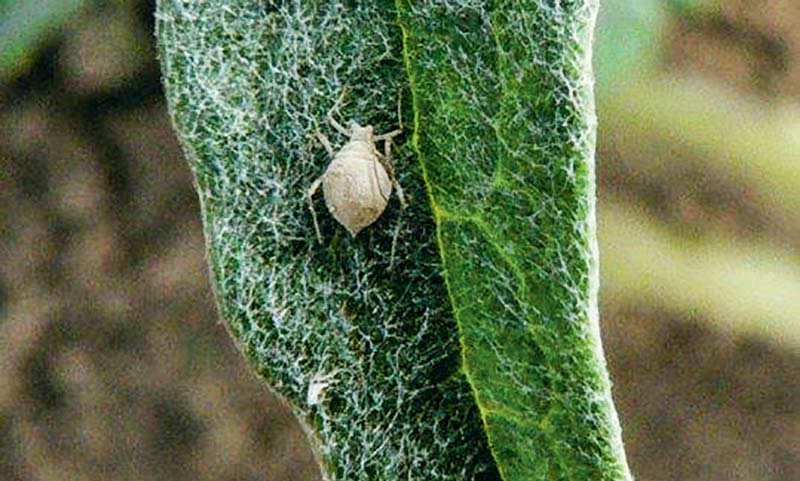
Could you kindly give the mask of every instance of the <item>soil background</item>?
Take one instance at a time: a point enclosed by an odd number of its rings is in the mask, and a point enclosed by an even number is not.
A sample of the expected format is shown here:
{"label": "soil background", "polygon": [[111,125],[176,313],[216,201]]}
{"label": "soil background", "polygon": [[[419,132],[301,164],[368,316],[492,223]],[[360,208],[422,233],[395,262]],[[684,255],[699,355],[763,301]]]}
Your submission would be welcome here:
{"label": "soil background", "polygon": [[[307,444],[290,412],[250,374],[218,319],[209,286],[198,205],[188,168],[167,117],[154,50],[152,1],[99,2],[67,25],[25,75],[0,89],[0,481],[121,480],[309,481],[320,479]],[[645,305],[603,305],[604,340],[631,468],[638,480],[722,481],[800,481],[800,357],[755,340],[717,332],[691,314],[662,312]],[[800,2],[727,0],[722,18],[673,22],[662,51],[664,70],[695,72],[753,96],[800,98]],[[635,202],[669,204],[673,195],[685,195],[679,180],[655,189],[638,185],[614,170],[612,154],[605,155],[601,136],[600,189],[621,194]],[[720,214],[714,199],[697,202],[694,219]],[[746,205],[727,212],[736,224],[748,226]]]}

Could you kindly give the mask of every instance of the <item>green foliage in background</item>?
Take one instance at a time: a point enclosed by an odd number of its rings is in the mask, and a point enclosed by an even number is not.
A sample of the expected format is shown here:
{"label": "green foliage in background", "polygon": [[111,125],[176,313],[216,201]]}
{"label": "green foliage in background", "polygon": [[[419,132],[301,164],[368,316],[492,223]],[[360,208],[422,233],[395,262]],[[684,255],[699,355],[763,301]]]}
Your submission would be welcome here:
{"label": "green foliage in background", "polygon": [[668,227],[617,202],[607,201],[607,209],[601,209],[603,275],[606,298],[630,304],[645,303],[673,311],[686,311],[728,331],[759,338],[795,351],[800,347],[800,326],[795,318],[800,307],[800,267],[793,252],[792,233],[800,232],[800,165],[796,160],[800,147],[800,108],[796,105],[765,105],[760,100],[743,98],[706,82],[650,78],[648,82],[633,83],[619,93],[598,102],[607,143],[626,146],[626,155],[612,161],[653,185],[689,177],[701,190],[713,188],[713,182],[722,182],[746,192],[762,217],[771,219],[790,237],[788,242],[751,232],[751,238],[731,239],[712,231],[700,237],[670,233]]}
{"label": "green foliage in background", "polygon": [[664,27],[671,15],[687,18],[711,17],[719,13],[719,0],[602,0],[600,4],[600,10],[597,23],[594,61],[599,98],[620,95],[626,86],[653,73],[658,64],[658,51]]}
{"label": "green foliage in background", "polygon": [[62,24],[70,18],[86,4],[87,0],[0,0],[0,79],[7,79],[20,74],[32,63],[41,45],[60,28]]}
{"label": "green foliage in background", "polygon": [[596,30],[596,44],[594,58],[598,96],[618,94],[619,90],[642,73],[652,68],[656,60],[656,47],[658,36],[666,16],[664,0],[602,0],[600,4],[600,9]]}
{"label": "green foliage in background", "polygon": [[[713,182],[727,183],[749,192],[762,217],[775,219],[786,233],[800,232],[800,182],[798,106],[784,100],[772,104],[715,86],[711,80],[669,78],[659,71],[658,56],[667,22],[676,16],[690,22],[708,20],[721,15],[718,0],[605,0],[601,4],[597,33],[596,57],[600,129],[606,144],[625,148],[626,154],[604,160],[654,185],[674,183],[685,172],[696,172],[693,178],[701,190],[713,188]],[[795,351],[800,345],[800,332],[796,318],[796,293],[800,291],[800,271],[791,247],[779,239],[730,239],[718,234],[699,239],[679,235],[623,202],[607,200],[601,216],[602,273],[606,299],[616,303],[653,305],[669,311],[687,313],[736,334],[752,336]]]}
{"label": "green foliage in background", "polygon": [[605,287],[603,300],[621,305],[647,304],[670,312],[680,308],[689,311],[723,331],[767,340],[792,352],[800,353],[800,325],[797,321],[797,314],[800,310],[800,267],[794,262],[786,262],[793,258],[792,251],[754,242],[748,243],[718,236],[691,242],[660,225],[652,219],[619,202],[606,202],[600,209],[601,237],[603,248],[602,275]]}
{"label": "green foliage in background", "polygon": [[[628,479],[600,346],[595,302],[596,270],[593,211],[593,116],[589,55],[595,5],[580,1],[548,6],[526,2],[490,7],[488,2],[296,2],[280,5],[219,0],[200,3],[161,0],[158,12],[160,54],[173,118],[196,176],[219,304],[229,328],[255,369],[290,403],[307,430],[329,479],[414,479],[441,480]],[[381,220],[353,239],[327,215],[321,216],[324,244],[318,245],[303,195],[330,160],[312,134],[320,130],[340,145],[346,140],[325,124],[325,114],[346,85],[351,89],[341,115],[385,132],[398,126],[397,101],[401,96],[408,142],[400,141],[394,161],[411,203],[405,212],[393,201]]]}

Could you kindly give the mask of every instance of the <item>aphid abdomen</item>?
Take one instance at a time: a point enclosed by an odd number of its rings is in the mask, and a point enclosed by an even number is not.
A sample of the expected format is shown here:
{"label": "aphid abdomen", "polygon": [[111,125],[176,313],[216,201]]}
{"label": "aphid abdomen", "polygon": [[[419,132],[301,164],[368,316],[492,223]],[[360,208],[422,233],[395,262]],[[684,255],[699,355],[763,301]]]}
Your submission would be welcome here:
{"label": "aphid abdomen", "polygon": [[378,219],[386,208],[392,187],[391,181],[385,169],[378,160],[372,144],[362,141],[350,141],[335,156],[324,175],[322,186],[327,207],[337,221],[344,225],[353,236]]}

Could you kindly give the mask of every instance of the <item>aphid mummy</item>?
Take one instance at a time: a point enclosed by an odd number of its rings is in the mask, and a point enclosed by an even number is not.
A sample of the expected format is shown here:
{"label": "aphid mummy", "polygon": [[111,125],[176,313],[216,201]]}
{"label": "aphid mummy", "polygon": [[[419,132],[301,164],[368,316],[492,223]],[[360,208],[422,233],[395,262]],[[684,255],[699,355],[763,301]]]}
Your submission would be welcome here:
{"label": "aphid mummy", "polygon": [[[335,151],[327,137],[318,132],[317,137],[332,159],[325,172],[313,182],[308,191],[307,196],[318,240],[321,242],[321,236],[312,201],[314,193],[322,186],[327,208],[336,220],[346,228],[354,238],[359,232],[377,220],[385,210],[394,185],[401,203],[405,207],[405,200],[400,186],[395,177],[393,168],[390,162],[391,139],[403,132],[399,129],[383,135],[375,135],[373,127],[369,125],[363,127],[353,121],[347,129],[333,117],[333,113],[338,107],[341,97],[329,114],[327,120],[336,129],[350,138],[340,150]],[[375,145],[380,141],[384,141],[384,152],[380,153]]]}

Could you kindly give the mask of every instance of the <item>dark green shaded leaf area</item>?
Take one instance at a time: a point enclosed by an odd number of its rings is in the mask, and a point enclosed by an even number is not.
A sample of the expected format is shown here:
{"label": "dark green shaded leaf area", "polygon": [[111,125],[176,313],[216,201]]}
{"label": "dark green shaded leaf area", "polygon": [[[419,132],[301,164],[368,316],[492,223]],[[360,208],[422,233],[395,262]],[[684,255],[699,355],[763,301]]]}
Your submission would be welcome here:
{"label": "dark green shaded leaf area", "polygon": [[[160,0],[157,17],[160,57],[172,116],[194,174],[201,203],[215,289],[225,323],[255,370],[289,403],[307,431],[326,478],[333,480],[458,480],[627,479],[600,346],[595,308],[596,276],[593,209],[593,120],[588,46],[595,7],[589,2],[548,2],[350,1]],[[331,160],[313,133],[322,132],[338,147],[348,140],[325,122],[325,115],[346,86],[349,90],[341,109],[341,120],[374,125],[379,134],[402,126],[404,133],[395,144],[393,160],[410,205],[404,210],[393,197],[384,216],[353,239],[331,218],[320,196],[315,200],[324,242],[317,243],[305,193]]]}

